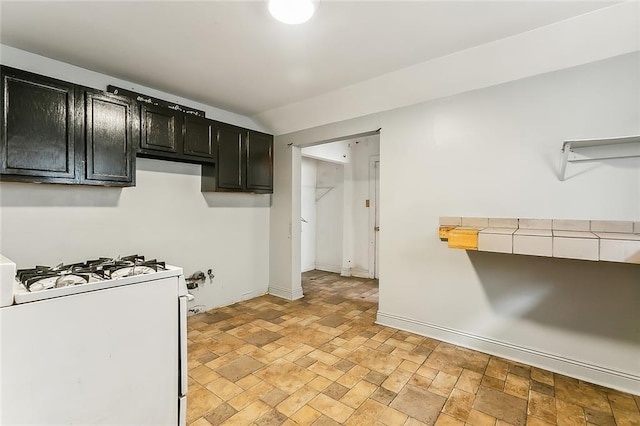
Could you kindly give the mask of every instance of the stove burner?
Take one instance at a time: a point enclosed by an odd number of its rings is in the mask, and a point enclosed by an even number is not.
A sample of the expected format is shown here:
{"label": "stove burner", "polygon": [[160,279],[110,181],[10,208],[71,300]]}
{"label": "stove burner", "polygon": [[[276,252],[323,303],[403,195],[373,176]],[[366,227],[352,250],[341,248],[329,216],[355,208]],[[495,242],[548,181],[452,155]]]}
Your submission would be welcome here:
{"label": "stove burner", "polygon": [[100,258],[96,260],[90,260],[83,263],[76,263],[67,265],[61,264],[54,267],[38,266],[32,269],[22,269],[17,271],[17,278],[30,292],[62,287],[78,285],[94,282],[152,273],[166,269],[165,263],[155,260],[145,260],[144,256],[132,255],[127,257],[109,258]]}

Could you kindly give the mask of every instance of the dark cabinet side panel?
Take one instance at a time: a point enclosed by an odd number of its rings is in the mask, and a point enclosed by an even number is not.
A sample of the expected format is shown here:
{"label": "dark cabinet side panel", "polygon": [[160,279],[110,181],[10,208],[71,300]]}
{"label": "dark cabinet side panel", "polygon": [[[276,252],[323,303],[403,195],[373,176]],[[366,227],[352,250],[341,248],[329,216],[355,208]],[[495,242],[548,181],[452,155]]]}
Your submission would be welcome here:
{"label": "dark cabinet side panel", "polygon": [[133,105],[131,101],[125,98],[99,93],[87,92],[85,102],[86,160],[86,180],[118,182],[124,185],[132,183],[134,155],[133,148],[134,141],[133,136],[132,113]]}
{"label": "dark cabinet side panel", "polygon": [[273,148],[273,136],[252,131],[249,131],[247,136],[246,145],[246,189],[258,192],[272,192],[273,186],[273,158],[272,154]]}
{"label": "dark cabinet side panel", "polygon": [[217,148],[217,187],[222,189],[239,190],[243,189],[244,174],[243,155],[243,139],[244,129],[239,128],[232,126],[220,124],[218,127]]}
{"label": "dark cabinet side panel", "polygon": [[151,105],[142,104],[141,109],[141,149],[144,151],[157,151],[171,153],[177,153],[181,151],[180,145],[182,133],[182,117],[181,113],[177,113],[172,110]]}
{"label": "dark cabinet side panel", "polygon": [[189,115],[185,115],[184,120],[184,147],[183,151],[185,155],[207,158],[213,159],[214,155],[214,143],[213,139],[215,130],[213,121],[203,118]]}
{"label": "dark cabinet side panel", "polygon": [[1,155],[0,174],[60,178],[71,182],[75,178],[74,137],[74,88],[72,84],[3,67],[2,72],[2,139],[0,143]]}

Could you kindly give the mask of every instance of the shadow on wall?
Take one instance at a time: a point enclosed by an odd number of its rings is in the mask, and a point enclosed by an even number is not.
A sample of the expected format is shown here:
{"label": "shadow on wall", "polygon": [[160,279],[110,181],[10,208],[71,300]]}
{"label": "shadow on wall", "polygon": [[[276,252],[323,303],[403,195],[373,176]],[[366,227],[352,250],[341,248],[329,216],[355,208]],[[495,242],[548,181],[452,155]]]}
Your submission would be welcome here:
{"label": "shadow on wall", "polygon": [[[271,203],[271,198],[270,194],[260,194],[224,192],[201,192],[202,195],[208,207],[243,208],[270,207]],[[198,181],[201,179],[201,166],[196,164],[184,163],[161,160],[145,159],[138,159],[137,170],[158,173],[166,173],[197,177]]]}
{"label": "shadow on wall", "polygon": [[179,174],[184,175],[200,176],[201,170],[200,166],[196,164],[178,162],[174,161],[154,159],[144,158],[136,158],[136,171],[147,171],[159,173]]}
{"label": "shadow on wall", "polygon": [[117,207],[123,188],[80,186],[82,185],[45,184],[2,182],[0,186],[0,207]]}
{"label": "shadow on wall", "polygon": [[542,324],[585,334],[598,335],[617,340],[640,344],[640,265],[596,262],[481,252],[466,251],[482,284],[492,308],[501,316],[521,318]]}
{"label": "shadow on wall", "polygon": [[265,194],[240,193],[208,192],[203,192],[202,195],[206,202],[208,207],[218,207],[241,208],[250,208],[265,207],[267,208],[271,206],[271,194]]}

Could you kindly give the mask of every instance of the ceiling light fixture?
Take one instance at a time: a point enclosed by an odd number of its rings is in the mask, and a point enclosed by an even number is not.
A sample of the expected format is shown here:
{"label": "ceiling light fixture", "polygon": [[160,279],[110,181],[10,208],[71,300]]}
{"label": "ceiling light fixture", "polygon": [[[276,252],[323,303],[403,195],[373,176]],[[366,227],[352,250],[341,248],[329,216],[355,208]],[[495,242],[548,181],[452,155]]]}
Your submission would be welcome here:
{"label": "ceiling light fixture", "polygon": [[269,0],[268,4],[268,8],[272,16],[276,19],[284,23],[294,25],[303,23],[309,20],[313,15],[315,10],[315,6],[312,0]]}

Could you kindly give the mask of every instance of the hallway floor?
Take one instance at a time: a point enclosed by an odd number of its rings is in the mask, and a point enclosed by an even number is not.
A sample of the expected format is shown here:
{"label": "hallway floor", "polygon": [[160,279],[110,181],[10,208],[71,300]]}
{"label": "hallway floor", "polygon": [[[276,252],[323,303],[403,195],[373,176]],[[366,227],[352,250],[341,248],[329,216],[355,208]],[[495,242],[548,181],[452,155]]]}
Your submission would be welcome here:
{"label": "hallway floor", "polygon": [[303,275],[304,298],[293,302],[267,295],[190,317],[188,322],[189,380],[187,423],[194,426],[224,425],[424,425],[587,425],[640,425],[640,398],[543,370],[409,333],[374,324],[378,298],[377,281],[342,277],[321,271],[312,271]]}

